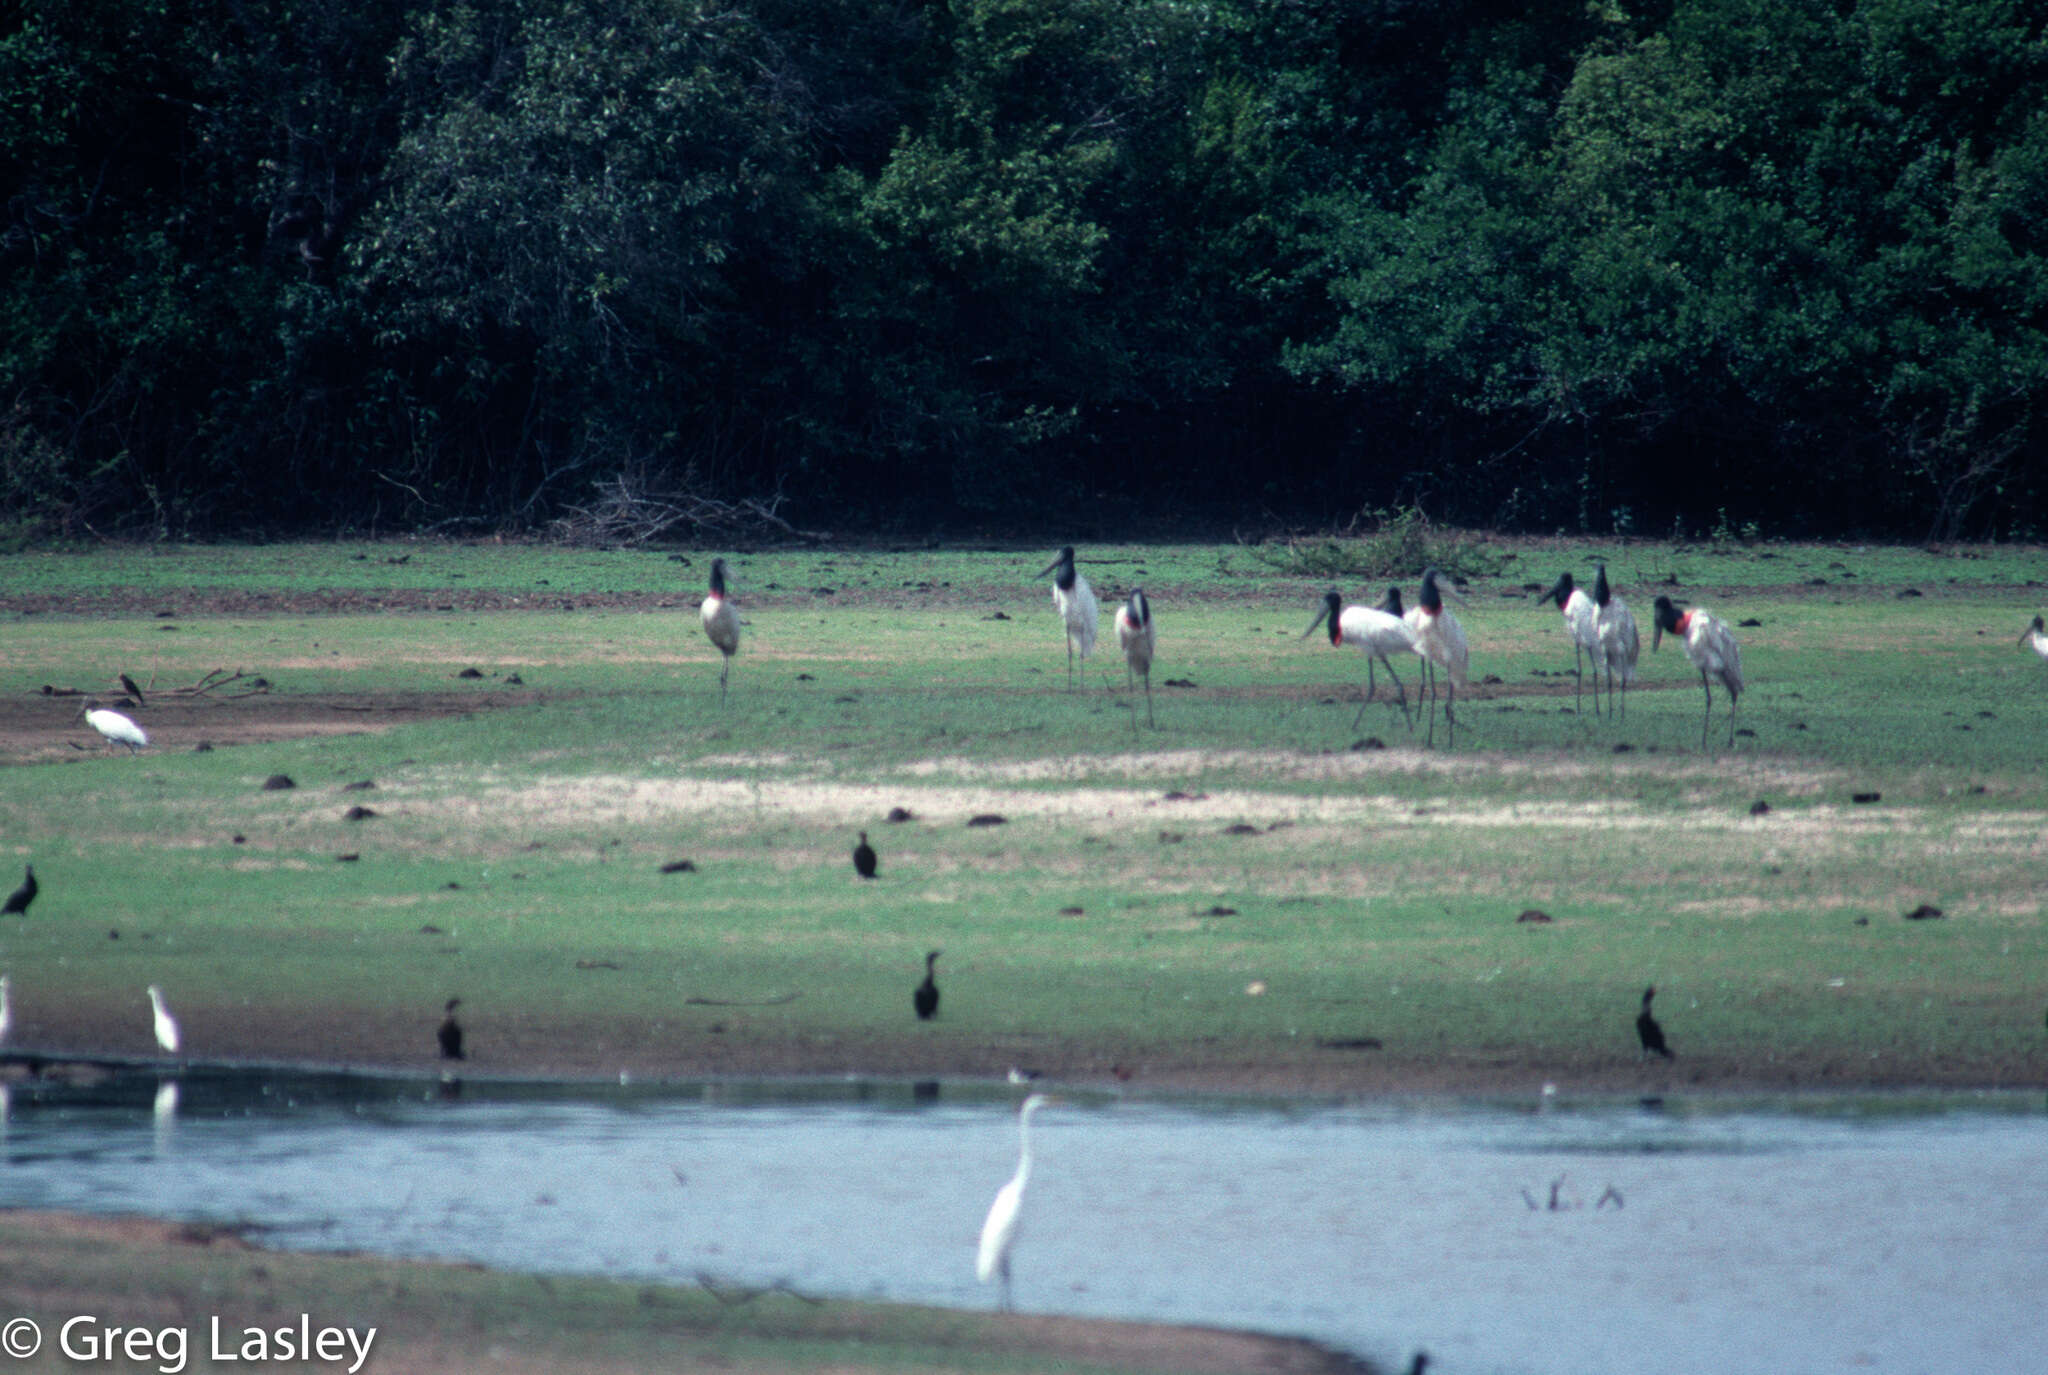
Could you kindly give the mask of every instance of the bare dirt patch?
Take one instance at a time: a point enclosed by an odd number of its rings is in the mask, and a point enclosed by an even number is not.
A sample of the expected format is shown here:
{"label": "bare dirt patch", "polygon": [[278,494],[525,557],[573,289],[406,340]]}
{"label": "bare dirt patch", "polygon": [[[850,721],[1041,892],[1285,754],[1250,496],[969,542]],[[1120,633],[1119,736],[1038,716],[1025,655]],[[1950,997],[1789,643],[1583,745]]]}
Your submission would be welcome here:
{"label": "bare dirt patch", "polygon": [[[103,697],[102,704],[130,716],[150,737],[149,751],[180,751],[327,736],[374,733],[423,720],[531,704],[539,694],[494,688],[479,691],[330,695],[259,693],[248,695],[151,695],[140,704]],[[129,754],[127,748],[104,742],[81,717],[81,696],[37,693],[0,699],[0,762],[23,764]]]}

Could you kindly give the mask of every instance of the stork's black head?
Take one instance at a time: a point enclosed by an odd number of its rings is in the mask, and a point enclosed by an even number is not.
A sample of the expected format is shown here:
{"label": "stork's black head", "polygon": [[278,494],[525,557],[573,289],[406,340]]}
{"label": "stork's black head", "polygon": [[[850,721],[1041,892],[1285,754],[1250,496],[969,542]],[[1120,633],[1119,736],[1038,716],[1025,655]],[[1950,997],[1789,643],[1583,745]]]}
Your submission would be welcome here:
{"label": "stork's black head", "polygon": [[1438,569],[1432,567],[1425,570],[1422,576],[1418,603],[1422,609],[1432,615],[1440,614],[1443,609],[1443,599],[1439,581],[1441,576]]}
{"label": "stork's black head", "polygon": [[727,564],[721,556],[713,559],[710,572],[709,583],[709,591],[713,596],[723,597],[726,592]]}
{"label": "stork's black head", "polygon": [[1404,616],[1403,600],[1398,587],[1390,586],[1382,600],[1379,604],[1378,609],[1398,618]]}
{"label": "stork's black head", "polygon": [[1141,628],[1150,625],[1149,603],[1141,587],[1133,589],[1128,601],[1129,615],[1133,624]]}
{"label": "stork's black head", "polygon": [[1564,571],[1551,588],[1537,598],[1539,605],[1547,601],[1553,601],[1561,609],[1567,604],[1575,589],[1575,581],[1570,571]]}
{"label": "stork's black head", "polygon": [[1057,557],[1040,572],[1039,577],[1049,573],[1053,573],[1055,586],[1063,590],[1071,590],[1076,582],[1075,552],[1073,546],[1066,546],[1061,548]]}
{"label": "stork's black head", "polygon": [[1592,595],[1596,605],[1605,608],[1611,600],[1611,592],[1606,573],[1604,564],[1596,564],[1596,576]]}
{"label": "stork's black head", "polygon": [[1661,594],[1654,599],[1652,613],[1653,626],[1660,632],[1679,633],[1679,612],[1676,606],[1668,596]]}

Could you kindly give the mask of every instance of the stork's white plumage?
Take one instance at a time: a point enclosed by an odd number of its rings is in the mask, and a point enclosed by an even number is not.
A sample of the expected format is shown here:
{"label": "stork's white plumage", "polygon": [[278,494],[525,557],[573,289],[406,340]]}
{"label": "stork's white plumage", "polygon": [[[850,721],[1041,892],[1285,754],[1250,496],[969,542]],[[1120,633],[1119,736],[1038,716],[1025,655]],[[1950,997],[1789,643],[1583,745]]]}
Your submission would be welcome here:
{"label": "stork's white plumage", "polygon": [[1034,1093],[1025,1099],[1019,1111],[1019,1158],[1015,1173],[999,1190],[984,1221],[978,1248],[976,1271],[978,1280],[984,1284],[999,1276],[1001,1280],[1003,1308],[1012,1307],[1010,1258],[1015,1243],[1022,1206],[1032,1163],[1029,1131],[1032,1114],[1055,1100],[1047,1095]]}
{"label": "stork's white plumage", "polygon": [[2033,618],[2029,629],[2021,638],[2019,643],[2030,648],[2039,656],[2048,659],[2048,622],[2044,622],[2043,616],[2037,614]]}
{"label": "stork's white plumage", "polygon": [[1703,719],[1701,749],[1705,749],[1711,709],[1711,682],[1720,682],[1729,695],[1729,744],[1734,742],[1736,704],[1743,687],[1739,648],[1728,626],[1712,613],[1696,608],[1680,612],[1667,595],[1658,595],[1653,605],[1653,651],[1659,647],[1664,632],[1682,636],[1686,656],[1700,673],[1706,701]]}
{"label": "stork's white plumage", "polygon": [[1599,648],[1596,658],[1596,710],[1599,673],[1604,670],[1607,678],[1608,708],[1611,715],[1615,710],[1615,690],[1617,676],[1621,687],[1621,716],[1625,717],[1626,688],[1635,681],[1640,644],[1636,621],[1626,603],[1612,594],[1603,565],[1597,565],[1594,591],[1595,625]]}
{"label": "stork's white plumage", "polygon": [[711,565],[708,593],[700,605],[700,618],[706,635],[722,655],[720,685],[722,706],[726,699],[730,661],[739,648],[741,621],[733,604],[727,595],[727,568],[723,557],[717,557]]}
{"label": "stork's white plumage", "polygon": [[[1155,725],[1149,686],[1149,670],[1156,647],[1156,631],[1149,608],[1149,602],[1141,588],[1134,588],[1129,598],[1119,608],[1114,620],[1119,646],[1127,661],[1127,684],[1133,677],[1143,679],[1148,726]],[[1135,729],[1135,697],[1131,709]]]}
{"label": "stork's white plumage", "polygon": [[1318,616],[1302,634],[1303,639],[1327,622],[1332,647],[1352,647],[1368,657],[1368,688],[1352,726],[1355,731],[1376,691],[1373,666],[1375,660],[1386,667],[1399,692],[1398,705],[1406,721],[1410,718],[1404,687],[1388,656],[1418,652],[1414,628],[1401,616],[1398,590],[1390,589],[1387,600],[1378,607],[1342,606],[1340,593],[1333,589],[1324,595]]}
{"label": "stork's white plumage", "polygon": [[1428,740],[1433,744],[1436,693],[1435,670],[1440,669],[1450,677],[1446,708],[1450,745],[1455,745],[1455,697],[1457,689],[1467,683],[1469,647],[1463,627],[1444,602],[1439,571],[1432,567],[1424,571],[1417,606],[1408,610],[1404,618],[1415,632],[1417,653],[1422,656],[1429,671],[1430,718]]}
{"label": "stork's white plumage", "polygon": [[1077,571],[1073,546],[1062,547],[1056,559],[1039,572],[1039,576],[1054,574],[1052,595],[1055,606],[1061,617],[1067,642],[1069,687],[1073,687],[1073,668],[1076,657],[1085,660],[1094,650],[1098,623],[1098,603],[1088,583]]}
{"label": "stork's white plumage", "polygon": [[132,754],[149,744],[147,734],[130,718],[118,712],[101,707],[97,699],[88,697],[84,702],[81,713],[87,724],[112,745],[118,744],[127,746]]}
{"label": "stork's white plumage", "polygon": [[1594,661],[1596,676],[1596,715],[1599,709],[1598,688],[1600,652],[1595,603],[1585,590],[1577,587],[1572,574],[1566,571],[1561,573],[1555,584],[1538,598],[1539,605],[1546,601],[1554,601],[1561,612],[1574,647],[1575,663],[1575,710],[1582,711],[1583,657],[1590,656]]}
{"label": "stork's white plumage", "polygon": [[180,1046],[180,1035],[178,1025],[169,1011],[159,987],[152,984],[147,989],[153,1012],[154,1033],[158,1044],[167,1054],[177,1054]]}
{"label": "stork's white plumage", "polygon": [[4,1044],[11,1031],[11,1023],[12,1019],[10,997],[10,977],[5,975],[0,975],[0,1044]]}

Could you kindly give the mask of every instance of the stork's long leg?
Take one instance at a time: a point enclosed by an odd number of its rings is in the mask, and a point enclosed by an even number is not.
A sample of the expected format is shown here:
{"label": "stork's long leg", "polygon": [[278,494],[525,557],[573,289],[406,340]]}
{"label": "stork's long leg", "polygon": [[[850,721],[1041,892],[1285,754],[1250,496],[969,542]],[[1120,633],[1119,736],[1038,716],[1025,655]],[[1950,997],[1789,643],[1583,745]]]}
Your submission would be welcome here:
{"label": "stork's long leg", "polygon": [[1701,747],[1703,754],[1707,748],[1707,734],[1711,711],[1711,690],[1706,672],[1702,668],[1701,676],[1705,705],[1703,716]]}
{"label": "stork's long leg", "polygon": [[1147,728],[1156,728],[1153,711],[1149,680],[1149,666],[1142,676],[1147,709]]}
{"label": "stork's long leg", "polygon": [[1436,712],[1437,689],[1435,665],[1432,659],[1424,657],[1424,669],[1428,684],[1430,708],[1426,743],[1433,747],[1434,739],[1434,724]]}
{"label": "stork's long leg", "polygon": [[1352,727],[1354,731],[1358,728],[1367,707],[1373,699],[1375,692],[1374,671],[1372,658],[1368,656],[1368,689],[1361,699],[1361,704],[1354,718]]}
{"label": "stork's long leg", "polygon": [[1401,718],[1409,724],[1409,731],[1415,727],[1407,712],[1407,684],[1401,681],[1401,674],[1397,674],[1392,661],[1381,653],[1366,660],[1366,699],[1358,704],[1358,715],[1352,716],[1352,730],[1358,730],[1358,724],[1366,718],[1366,707],[1378,690],[1372,681],[1372,660],[1376,659],[1386,667],[1386,675],[1395,680],[1395,691],[1401,694]]}

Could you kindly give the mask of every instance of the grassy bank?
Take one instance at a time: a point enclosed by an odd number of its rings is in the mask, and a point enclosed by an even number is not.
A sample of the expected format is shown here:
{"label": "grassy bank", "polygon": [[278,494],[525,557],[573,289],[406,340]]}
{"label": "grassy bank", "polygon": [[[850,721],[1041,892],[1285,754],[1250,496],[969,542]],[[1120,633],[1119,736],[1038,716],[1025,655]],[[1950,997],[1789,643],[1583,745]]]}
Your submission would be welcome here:
{"label": "grassy bank", "polygon": [[[90,1314],[100,1321],[73,1329],[70,1346],[99,1370],[247,1370],[247,1330],[299,1341],[303,1314],[309,1331],[352,1329],[369,1349],[360,1369],[388,1375],[467,1369],[588,1375],[655,1370],[906,1372],[1269,1372],[1274,1375],[1360,1369],[1305,1343],[1205,1330],[818,1300],[787,1290],[748,1291],[709,1281],[686,1287],[498,1273],[476,1267],[278,1253],[253,1248],[233,1232],[199,1226],[0,1211],[0,1296],[9,1319],[26,1317],[40,1326],[42,1350],[12,1367],[28,1371],[77,1369],[63,1358],[61,1331],[68,1319]],[[147,1335],[146,1345],[113,1358],[104,1353],[134,1328]],[[317,1368],[347,1370],[360,1348],[347,1355]],[[125,1331],[111,1342],[103,1333],[110,1325]]]}
{"label": "grassy bank", "polygon": [[[442,1000],[461,995],[478,1071],[999,1073],[1016,1063],[1087,1078],[1338,1091],[1395,1086],[2034,1082],[2047,1075],[2048,942],[2036,893],[2048,794],[2036,755],[2048,721],[2048,668],[2014,643],[2035,608],[2036,551],[1515,545],[1458,609],[1474,645],[1456,750],[1427,748],[1388,704],[1351,730],[1364,664],[1301,632],[1324,580],[1286,576],[1241,546],[1084,549],[1082,568],[1105,600],[1142,580],[1158,614],[1157,730],[1135,729],[1110,635],[1072,693],[1036,550],[788,552],[735,557],[735,593],[751,624],[725,709],[693,610],[709,553],[572,552],[490,546],[344,545],[14,556],[6,561],[1,859],[33,860],[46,888],[28,917],[0,928],[19,1045],[146,1051],[145,983],[167,987],[195,1054],[427,1065]],[[1736,745],[1700,751],[1700,684],[1673,643],[1645,655],[1624,723],[1574,713],[1570,642],[1528,589],[1603,552],[1647,632],[1650,596],[1665,589],[1740,622],[1748,680]],[[101,751],[54,687],[105,688],[124,670],[160,694],[136,712],[157,746],[134,759]],[[1648,982],[1679,1060],[1642,1067],[1631,1018]],[[223,667],[269,681],[249,698],[164,694]],[[934,947],[945,1001],[935,1023],[914,1020],[908,997]],[[881,878],[859,882],[846,857],[861,828],[882,852]]]}

